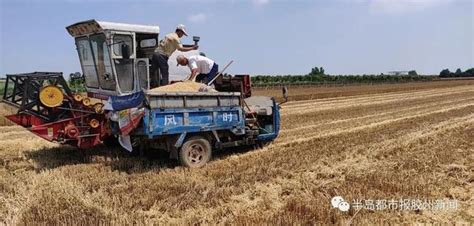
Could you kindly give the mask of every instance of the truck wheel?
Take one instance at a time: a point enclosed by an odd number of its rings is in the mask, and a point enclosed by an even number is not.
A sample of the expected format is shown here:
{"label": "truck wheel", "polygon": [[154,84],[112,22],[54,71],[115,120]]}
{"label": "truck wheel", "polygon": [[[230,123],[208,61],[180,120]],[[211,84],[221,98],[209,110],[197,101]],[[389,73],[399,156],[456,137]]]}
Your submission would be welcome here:
{"label": "truck wheel", "polygon": [[195,136],[188,139],[182,146],[179,152],[179,160],[181,165],[192,168],[197,168],[201,167],[207,163],[211,159],[212,153],[211,146],[208,140],[204,138],[199,136]]}

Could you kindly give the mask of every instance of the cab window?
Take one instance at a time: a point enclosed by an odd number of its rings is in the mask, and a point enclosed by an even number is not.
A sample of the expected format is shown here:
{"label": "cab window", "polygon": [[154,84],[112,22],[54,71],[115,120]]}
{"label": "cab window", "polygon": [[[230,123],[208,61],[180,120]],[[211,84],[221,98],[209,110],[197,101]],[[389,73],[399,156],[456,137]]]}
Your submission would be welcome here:
{"label": "cab window", "polygon": [[132,36],[128,35],[115,34],[113,37],[113,47],[114,55],[118,56],[122,56],[121,47],[124,44],[128,45],[130,48],[132,56],[134,47],[133,44]]}
{"label": "cab window", "polygon": [[114,76],[113,75],[112,67],[110,58],[109,49],[105,37],[106,36],[102,34],[98,34],[100,35],[95,35],[90,37],[91,45],[93,51],[94,57],[96,63],[99,81],[99,83],[102,89],[115,90],[116,85]]}
{"label": "cab window", "polygon": [[[118,82],[121,92],[127,93],[133,91],[134,85],[134,74],[133,70],[134,62],[133,58],[127,59],[115,58],[114,61],[115,68],[117,75]],[[113,39],[113,47],[114,55],[118,56],[122,56],[121,46],[125,44],[128,45],[131,51],[130,55],[133,55],[133,48],[134,50],[133,39],[131,35],[114,34]]]}
{"label": "cab window", "polygon": [[82,69],[85,77],[86,85],[88,87],[94,88],[98,88],[99,87],[99,83],[96,68],[94,62],[93,55],[90,43],[88,38],[87,37],[84,37],[76,39],[76,44]]}

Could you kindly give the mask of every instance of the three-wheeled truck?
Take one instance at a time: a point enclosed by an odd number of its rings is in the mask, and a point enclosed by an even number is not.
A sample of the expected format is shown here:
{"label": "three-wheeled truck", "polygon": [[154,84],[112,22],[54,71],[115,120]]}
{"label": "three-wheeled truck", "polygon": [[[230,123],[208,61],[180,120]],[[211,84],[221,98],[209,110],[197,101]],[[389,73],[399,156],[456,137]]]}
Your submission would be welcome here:
{"label": "three-wheeled truck", "polygon": [[230,147],[266,144],[278,137],[280,118],[278,105],[272,97],[251,96],[251,87],[249,75],[221,76],[213,83],[217,92],[151,92],[150,87],[150,59],[159,41],[159,26],[136,25],[89,20],[71,25],[65,29],[74,37],[85,81],[87,92],[83,93],[71,90],[60,72],[41,72],[7,75],[3,102],[18,108],[18,113],[6,117],[48,141],[72,145],[82,148],[89,148],[103,143],[107,144],[117,141],[128,151],[141,151],[149,149],[161,149],[169,152],[170,157],[178,159],[182,165],[190,167],[200,167],[210,160],[212,151]]}

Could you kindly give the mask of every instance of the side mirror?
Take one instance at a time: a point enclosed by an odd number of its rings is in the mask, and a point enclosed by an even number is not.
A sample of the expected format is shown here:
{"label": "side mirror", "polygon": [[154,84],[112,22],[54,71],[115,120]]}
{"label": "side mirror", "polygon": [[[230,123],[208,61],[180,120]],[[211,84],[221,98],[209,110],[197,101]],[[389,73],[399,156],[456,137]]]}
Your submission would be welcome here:
{"label": "side mirror", "polygon": [[122,58],[125,59],[130,59],[130,46],[126,44],[122,44],[121,47]]}

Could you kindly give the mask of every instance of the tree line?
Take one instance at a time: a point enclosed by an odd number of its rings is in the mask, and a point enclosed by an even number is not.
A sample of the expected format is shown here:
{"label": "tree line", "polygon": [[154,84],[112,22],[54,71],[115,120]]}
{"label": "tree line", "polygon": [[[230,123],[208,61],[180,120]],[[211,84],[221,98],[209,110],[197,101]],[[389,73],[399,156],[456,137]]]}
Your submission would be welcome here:
{"label": "tree line", "polygon": [[325,73],[325,69],[322,67],[313,67],[309,73],[304,75],[262,75],[252,76],[252,83],[255,85],[288,84],[306,84],[343,83],[341,84],[350,83],[359,83],[398,82],[423,81],[436,79],[439,77],[443,78],[446,77],[474,77],[474,68],[470,68],[463,72],[459,68],[453,73],[446,69],[440,72],[439,76],[434,75],[432,76],[422,76],[417,73],[416,70],[411,70],[406,73],[408,74],[392,74],[388,75],[383,73],[378,75],[330,75]]}
{"label": "tree line", "polygon": [[332,75],[326,74],[323,67],[314,67],[308,74],[304,75],[278,75],[274,76],[268,75],[262,75],[252,76],[252,82],[254,85],[277,84],[296,84],[294,83],[302,84],[306,83],[310,84],[319,83],[365,83],[388,82],[397,82],[412,81],[429,80],[433,79],[433,76],[421,76],[414,70],[410,71],[405,75],[386,75],[388,74],[370,75],[366,74],[362,75]]}
{"label": "tree line", "polygon": [[472,68],[468,69],[463,72],[459,67],[455,72],[451,72],[449,69],[445,69],[440,72],[439,77],[443,78],[456,77],[474,77],[474,68]]}

